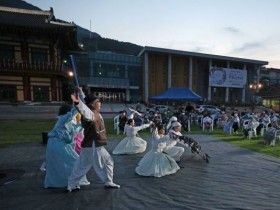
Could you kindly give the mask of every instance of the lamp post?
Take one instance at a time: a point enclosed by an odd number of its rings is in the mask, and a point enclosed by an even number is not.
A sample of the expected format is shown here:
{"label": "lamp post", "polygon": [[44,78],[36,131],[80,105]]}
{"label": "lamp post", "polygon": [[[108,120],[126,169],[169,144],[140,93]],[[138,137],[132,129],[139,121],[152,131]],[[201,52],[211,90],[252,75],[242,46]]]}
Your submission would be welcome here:
{"label": "lamp post", "polygon": [[257,105],[259,103],[258,98],[256,99],[255,100],[256,96],[255,94],[259,92],[259,90],[264,86],[262,84],[258,82],[255,82],[251,84],[250,83],[249,87],[253,92],[253,100]]}
{"label": "lamp post", "polygon": [[259,88],[260,89],[264,86],[260,83],[252,83],[254,84],[250,84],[249,87],[249,88],[255,90],[253,91],[259,92]]}
{"label": "lamp post", "polygon": [[71,78],[73,78],[74,74],[73,71],[68,71],[68,76]]}

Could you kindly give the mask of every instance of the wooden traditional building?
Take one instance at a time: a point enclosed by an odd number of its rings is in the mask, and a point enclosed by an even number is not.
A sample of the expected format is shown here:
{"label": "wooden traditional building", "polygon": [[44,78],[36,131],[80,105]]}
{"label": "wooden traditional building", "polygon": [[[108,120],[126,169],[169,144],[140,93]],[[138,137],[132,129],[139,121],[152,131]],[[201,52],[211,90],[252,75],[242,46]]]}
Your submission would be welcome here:
{"label": "wooden traditional building", "polygon": [[50,102],[66,100],[68,80],[67,69],[63,62],[64,58],[67,56],[67,52],[71,50],[78,50],[77,35],[77,28],[75,24],[59,20],[55,18],[52,8],[48,11],[14,8],[10,7],[0,6],[0,102],[22,102],[26,101],[39,102]]}

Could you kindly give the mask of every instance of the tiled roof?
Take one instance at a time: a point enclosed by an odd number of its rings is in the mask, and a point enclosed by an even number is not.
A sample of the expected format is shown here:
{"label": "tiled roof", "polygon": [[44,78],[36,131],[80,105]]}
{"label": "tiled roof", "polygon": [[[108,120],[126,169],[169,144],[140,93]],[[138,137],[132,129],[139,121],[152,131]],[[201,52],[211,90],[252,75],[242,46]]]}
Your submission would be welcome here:
{"label": "tiled roof", "polygon": [[69,23],[64,21],[58,20],[54,16],[52,8],[48,11],[44,11],[25,9],[14,8],[10,7],[6,7],[0,6],[0,25],[5,26],[32,28],[34,27],[44,29],[61,29],[65,30],[65,26],[67,28],[72,28],[77,26],[73,23]]}

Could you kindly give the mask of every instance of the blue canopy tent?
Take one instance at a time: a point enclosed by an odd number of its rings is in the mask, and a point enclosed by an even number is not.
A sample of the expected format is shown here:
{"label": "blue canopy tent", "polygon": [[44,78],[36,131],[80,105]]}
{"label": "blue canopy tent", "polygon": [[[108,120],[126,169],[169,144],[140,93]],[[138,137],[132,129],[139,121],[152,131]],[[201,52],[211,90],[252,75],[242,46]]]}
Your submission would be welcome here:
{"label": "blue canopy tent", "polygon": [[162,93],[156,96],[149,97],[150,100],[163,101],[203,101],[203,97],[200,96],[188,88],[169,88],[169,89]]}

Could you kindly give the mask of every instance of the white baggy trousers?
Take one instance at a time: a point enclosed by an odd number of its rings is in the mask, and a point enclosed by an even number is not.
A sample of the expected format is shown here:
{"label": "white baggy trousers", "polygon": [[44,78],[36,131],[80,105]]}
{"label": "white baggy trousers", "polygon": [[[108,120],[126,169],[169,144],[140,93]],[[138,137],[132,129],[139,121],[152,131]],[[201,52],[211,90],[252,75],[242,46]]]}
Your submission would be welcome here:
{"label": "white baggy trousers", "polygon": [[88,171],[93,167],[97,175],[105,185],[110,185],[108,184],[113,183],[113,173],[114,163],[112,158],[104,146],[99,147],[95,147],[94,143],[93,142],[93,147],[86,148],[82,148],[81,151],[79,158],[77,159],[75,163],[71,174],[69,178],[68,179],[68,187],[73,188],[77,186],[79,186],[79,182],[82,177],[87,174]]}

